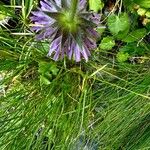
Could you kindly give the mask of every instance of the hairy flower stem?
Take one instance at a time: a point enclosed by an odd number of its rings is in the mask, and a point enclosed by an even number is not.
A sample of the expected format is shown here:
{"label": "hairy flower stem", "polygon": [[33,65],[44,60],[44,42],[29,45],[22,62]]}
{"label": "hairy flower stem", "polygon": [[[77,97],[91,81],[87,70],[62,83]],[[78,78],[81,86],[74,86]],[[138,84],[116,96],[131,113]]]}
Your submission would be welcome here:
{"label": "hairy flower stem", "polygon": [[75,16],[78,4],[78,0],[72,0],[71,11],[71,13],[70,20],[73,21]]}

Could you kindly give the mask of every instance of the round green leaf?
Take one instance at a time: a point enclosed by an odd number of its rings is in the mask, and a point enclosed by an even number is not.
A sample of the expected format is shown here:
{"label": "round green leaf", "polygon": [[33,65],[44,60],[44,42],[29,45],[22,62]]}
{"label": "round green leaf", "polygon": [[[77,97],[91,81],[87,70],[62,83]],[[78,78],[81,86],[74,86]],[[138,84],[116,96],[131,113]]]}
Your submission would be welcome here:
{"label": "round green leaf", "polygon": [[96,12],[97,12],[103,8],[104,7],[104,3],[100,0],[89,0],[89,6],[90,10],[92,10]]}
{"label": "round green leaf", "polygon": [[117,53],[117,58],[118,62],[124,62],[128,60],[129,56],[129,54],[127,53],[125,53],[121,51]]}
{"label": "round green leaf", "polygon": [[129,29],[130,25],[130,23],[128,15],[126,13],[122,13],[119,15],[114,15],[114,14],[109,16],[107,21],[108,27],[111,33],[115,35],[117,35],[120,31],[124,31]]}
{"label": "round green leaf", "polygon": [[101,42],[99,46],[100,46],[101,49],[106,50],[110,50],[115,46],[115,42],[113,38],[114,37],[106,36],[108,37],[104,37]]}

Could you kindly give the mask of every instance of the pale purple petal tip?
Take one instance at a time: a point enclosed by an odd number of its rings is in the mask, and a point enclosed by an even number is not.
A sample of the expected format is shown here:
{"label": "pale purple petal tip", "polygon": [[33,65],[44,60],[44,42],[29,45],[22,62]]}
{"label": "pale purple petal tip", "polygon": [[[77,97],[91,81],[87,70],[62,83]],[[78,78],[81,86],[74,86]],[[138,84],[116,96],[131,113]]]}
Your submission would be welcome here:
{"label": "pale purple petal tip", "polygon": [[77,43],[74,49],[75,59],[76,62],[80,62],[81,60],[80,48],[78,44]]}
{"label": "pale purple petal tip", "polygon": [[91,21],[97,25],[100,23],[101,16],[99,15],[101,14],[93,13],[92,14],[90,18]]}
{"label": "pale purple petal tip", "polygon": [[81,11],[85,9],[86,9],[86,7],[87,1],[85,0],[80,0],[79,5],[79,10]]}
{"label": "pale purple petal tip", "polygon": [[61,7],[61,0],[55,0],[56,5],[60,7]]}
{"label": "pale purple petal tip", "polygon": [[58,51],[58,50],[61,45],[62,36],[61,38],[61,36],[59,37],[53,41],[52,41],[48,55],[49,56],[51,56],[54,51]]}
{"label": "pale purple petal tip", "polygon": [[55,55],[54,56],[53,58],[56,62],[59,58],[59,56],[61,52],[61,47],[59,47],[56,51]]}
{"label": "pale purple petal tip", "polygon": [[42,11],[56,12],[57,12],[57,10],[54,4],[51,0],[43,0],[45,1],[40,1]]}

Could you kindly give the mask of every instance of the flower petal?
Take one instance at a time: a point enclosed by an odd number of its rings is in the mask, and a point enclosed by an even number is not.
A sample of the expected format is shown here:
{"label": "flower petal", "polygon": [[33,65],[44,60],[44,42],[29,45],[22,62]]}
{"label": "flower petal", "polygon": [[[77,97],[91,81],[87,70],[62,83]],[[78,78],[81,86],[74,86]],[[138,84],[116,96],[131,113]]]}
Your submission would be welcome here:
{"label": "flower petal", "polygon": [[70,41],[72,40],[68,41],[69,45],[67,53],[69,59],[71,59],[73,54],[73,52],[75,48],[75,43],[73,42]]}
{"label": "flower petal", "polygon": [[94,12],[92,12],[89,16],[89,18],[88,19],[97,25],[100,23],[101,16],[99,16],[101,15]]}
{"label": "flower petal", "polygon": [[85,0],[80,0],[79,5],[79,9],[80,11],[86,9],[86,5],[87,1]]}
{"label": "flower petal", "polygon": [[88,54],[85,48],[83,47],[82,46],[82,51],[81,52],[83,57],[84,57],[87,63],[88,60]]}
{"label": "flower petal", "polygon": [[97,47],[96,40],[94,40],[90,38],[85,38],[84,43],[88,49],[95,49]]}
{"label": "flower petal", "polygon": [[54,11],[53,5],[49,5],[49,4],[43,1],[40,1],[41,6],[41,10],[44,11]]}
{"label": "flower petal", "polygon": [[62,37],[61,36],[56,39],[52,41],[48,55],[48,56],[52,56],[50,55],[52,54],[55,50],[56,52],[59,47],[60,45],[61,47],[61,43]]}
{"label": "flower petal", "polygon": [[74,49],[75,59],[76,63],[77,62],[81,61],[81,53],[80,55],[81,49],[77,43]]}
{"label": "flower petal", "polygon": [[60,7],[61,7],[61,1],[63,0],[55,0],[56,5]]}
{"label": "flower petal", "polygon": [[91,55],[90,52],[86,46],[82,46],[82,51],[81,52],[83,57],[85,58],[86,62],[88,61],[88,57]]}
{"label": "flower petal", "polygon": [[40,3],[41,5],[42,12],[43,11],[56,12],[57,12],[57,10],[56,6],[52,0],[43,0],[45,1]]}
{"label": "flower petal", "polygon": [[59,47],[56,52],[53,58],[56,62],[59,58],[59,56],[61,52],[61,47]]}
{"label": "flower petal", "polygon": [[89,35],[91,38],[95,38],[95,39],[99,37],[100,36],[97,31],[96,32],[93,28],[89,28],[86,30]]}
{"label": "flower petal", "polygon": [[31,29],[31,31],[38,32],[43,28],[39,26],[32,26]]}

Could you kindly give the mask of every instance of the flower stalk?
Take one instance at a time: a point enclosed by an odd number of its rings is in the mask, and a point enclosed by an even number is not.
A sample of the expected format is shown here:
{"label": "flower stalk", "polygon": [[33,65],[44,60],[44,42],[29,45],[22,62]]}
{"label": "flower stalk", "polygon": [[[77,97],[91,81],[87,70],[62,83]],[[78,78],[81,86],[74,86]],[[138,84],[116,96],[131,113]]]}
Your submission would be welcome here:
{"label": "flower stalk", "polygon": [[76,14],[78,4],[78,0],[72,0],[71,11],[71,15],[70,20],[73,21]]}

